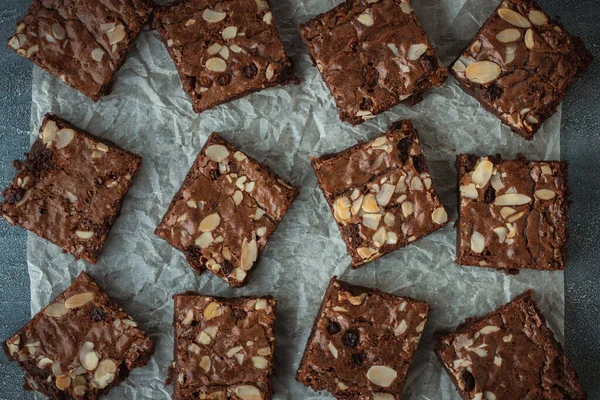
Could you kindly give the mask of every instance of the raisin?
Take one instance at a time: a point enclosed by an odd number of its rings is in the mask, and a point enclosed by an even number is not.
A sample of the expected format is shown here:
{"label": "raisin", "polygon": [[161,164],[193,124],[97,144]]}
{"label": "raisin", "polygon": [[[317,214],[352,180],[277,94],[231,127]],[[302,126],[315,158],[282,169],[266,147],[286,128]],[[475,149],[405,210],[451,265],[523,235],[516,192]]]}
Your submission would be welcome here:
{"label": "raisin", "polygon": [[344,334],[342,338],[342,342],[345,346],[353,348],[356,348],[359,342],[359,335],[358,330],[354,329],[348,329]]}
{"label": "raisin", "polygon": [[370,110],[373,106],[373,102],[370,98],[366,97],[364,97],[361,102],[360,105],[360,109],[363,110]]}
{"label": "raisin", "polygon": [[224,261],[221,266],[222,270],[226,276],[229,276],[233,269],[233,265],[227,260],[224,260]]}
{"label": "raisin", "polygon": [[326,328],[327,332],[332,335],[339,333],[341,331],[341,327],[340,326],[337,322],[329,320]]}
{"label": "raisin", "polygon": [[496,195],[496,190],[491,186],[485,191],[484,198],[484,202],[487,204],[491,204],[495,201]]}
{"label": "raisin", "polygon": [[468,391],[472,391],[475,387],[475,379],[473,375],[467,370],[463,369],[459,377],[460,382],[459,382],[464,389],[462,390]]}
{"label": "raisin", "polygon": [[473,155],[468,155],[465,161],[464,165],[467,172],[472,170],[475,166],[478,160],[478,157]]}
{"label": "raisin", "polygon": [[218,79],[219,84],[222,86],[224,86],[230,83],[231,81],[231,75],[227,74],[221,74]]}
{"label": "raisin", "polygon": [[220,174],[219,170],[215,169],[211,169],[209,173],[211,180],[216,180],[220,175]]}
{"label": "raisin", "polygon": [[258,71],[258,70],[255,64],[248,64],[250,65],[246,65],[243,69],[244,73],[247,78],[253,78],[257,75]]}
{"label": "raisin", "polygon": [[426,167],[425,160],[423,154],[420,154],[413,157],[413,164],[417,172],[421,173],[426,172],[427,168]]}
{"label": "raisin", "polygon": [[21,200],[23,197],[25,192],[24,189],[20,188],[9,187],[4,191],[3,195],[5,199],[5,201],[9,204],[14,204]]}
{"label": "raisin", "polygon": [[212,80],[210,77],[206,76],[200,76],[198,80],[199,80],[200,86],[203,87],[207,88],[211,86],[212,86]]}
{"label": "raisin", "polygon": [[437,60],[433,57],[429,55],[424,55],[421,60],[421,64],[424,70],[428,72],[433,70],[434,68],[437,64]]}
{"label": "raisin", "polygon": [[366,357],[364,353],[360,352],[361,353],[356,353],[351,355],[351,359],[354,364],[358,365],[362,365]]}
{"label": "raisin", "polygon": [[247,313],[243,310],[235,308],[232,308],[232,313],[234,318],[237,320],[245,319],[247,317]]}
{"label": "raisin", "polygon": [[100,307],[96,307],[91,310],[91,316],[92,322],[98,322],[103,321],[105,320],[107,316],[106,311],[102,308]]}
{"label": "raisin", "polygon": [[377,69],[373,67],[368,65],[363,68],[363,79],[366,85],[372,87],[376,86],[378,81],[379,75]]}
{"label": "raisin", "polygon": [[503,89],[494,83],[492,83],[487,89],[487,95],[490,100],[493,101],[499,98],[503,93]]}
{"label": "raisin", "polygon": [[410,137],[406,137],[399,141],[397,147],[400,153],[400,159],[404,162],[408,160],[409,156],[408,152],[412,146],[414,140]]}

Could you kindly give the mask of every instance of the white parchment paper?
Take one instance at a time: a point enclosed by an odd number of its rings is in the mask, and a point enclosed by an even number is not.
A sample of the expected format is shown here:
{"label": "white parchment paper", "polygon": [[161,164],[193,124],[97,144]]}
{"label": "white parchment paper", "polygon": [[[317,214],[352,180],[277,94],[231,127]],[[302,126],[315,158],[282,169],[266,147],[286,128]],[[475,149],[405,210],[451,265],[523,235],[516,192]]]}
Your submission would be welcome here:
{"label": "white parchment paper", "polygon": [[[143,166],[123,206],[122,214],[112,229],[98,264],[93,266],[62,253],[57,247],[30,234],[28,244],[28,254],[33,314],[68,286],[77,273],[85,269],[156,341],[156,353],[147,367],[135,370],[128,380],[110,393],[109,399],[168,399],[172,390],[163,384],[172,360],[172,295],[186,290],[225,296],[272,294],[278,299],[274,380],[276,399],[331,399],[329,393],[316,394],[295,381],[294,376],[325,287],[334,273],[347,281],[429,301],[432,311],[410,372],[404,395],[405,399],[459,399],[433,353],[432,333],[439,328],[452,328],[469,316],[485,314],[530,287],[536,289],[536,299],[554,331],[562,340],[564,305],[563,273],[527,271],[515,276],[480,268],[455,265],[455,232],[452,225],[355,271],[349,268],[350,260],[333,218],[318,187],[308,157],[345,149],[360,140],[369,140],[383,132],[390,123],[401,118],[411,118],[420,134],[421,142],[437,189],[452,219],[456,220],[455,178],[454,161],[456,152],[499,153],[509,158],[519,152],[533,158],[559,159],[560,112],[549,120],[531,143],[513,134],[469,96],[462,92],[451,77],[443,87],[428,91],[423,102],[414,107],[401,105],[356,128],[339,121],[333,99],[311,61],[295,26],[333,7],[338,0],[271,0],[275,22],[302,83],[263,91],[197,115],[193,112],[170,57],[155,32],[144,31],[117,77],[114,91],[96,104],[36,67],[33,78],[32,141],[46,111],[54,113],[143,157]],[[216,130],[245,152],[272,167],[281,177],[302,188],[300,195],[269,242],[247,288],[233,290],[209,272],[197,277],[180,253],[152,234],[207,136]],[[497,5],[484,0],[413,0],[416,11],[445,65],[455,57]]]}

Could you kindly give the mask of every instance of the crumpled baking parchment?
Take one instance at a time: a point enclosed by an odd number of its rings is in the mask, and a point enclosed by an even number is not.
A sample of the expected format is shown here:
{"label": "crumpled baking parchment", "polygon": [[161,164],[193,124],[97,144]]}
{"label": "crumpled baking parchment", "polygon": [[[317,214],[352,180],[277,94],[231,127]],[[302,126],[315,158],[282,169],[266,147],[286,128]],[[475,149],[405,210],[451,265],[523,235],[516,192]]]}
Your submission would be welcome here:
{"label": "crumpled baking parchment", "polygon": [[[113,92],[96,104],[36,67],[33,76],[32,141],[46,111],[54,113],[143,157],[143,165],[112,229],[98,264],[93,266],[62,253],[59,248],[29,234],[28,259],[31,282],[32,314],[38,311],[69,284],[80,271],[85,270],[144,328],[156,343],[156,353],[147,367],[135,369],[128,380],[110,392],[109,399],[170,399],[171,388],[163,385],[172,358],[172,295],[189,289],[210,295],[235,296],[268,293],[278,298],[274,379],[275,399],[316,399],[333,398],[327,393],[318,394],[296,382],[295,373],[329,277],[335,274],[348,281],[427,301],[432,310],[410,372],[404,394],[405,399],[459,399],[454,388],[434,355],[432,335],[435,330],[454,327],[469,316],[485,314],[532,286],[540,308],[558,337],[562,340],[564,307],[563,272],[524,271],[515,277],[484,268],[462,267],[455,264],[455,231],[451,225],[404,248],[355,270],[350,270],[350,260],[333,218],[316,183],[308,157],[342,150],[361,140],[373,139],[396,119],[411,118],[420,134],[421,141],[436,187],[451,218],[456,220],[456,189],[454,162],[457,151],[514,156],[520,152],[532,158],[559,159],[560,112],[547,121],[531,143],[512,133],[468,95],[462,92],[451,76],[443,87],[428,91],[423,102],[411,108],[403,104],[356,128],[339,121],[333,99],[310,60],[296,26],[339,3],[334,0],[271,0],[274,19],[289,55],[293,58],[301,84],[265,90],[196,115],[182,87],[174,65],[156,32],[144,31],[118,75]],[[272,167],[282,178],[300,187],[302,192],[269,242],[247,287],[233,290],[209,271],[198,277],[186,263],[182,254],[152,234],[207,136],[216,130],[245,152]],[[441,59],[446,65],[461,51],[496,5],[482,0],[414,0],[413,6]]]}

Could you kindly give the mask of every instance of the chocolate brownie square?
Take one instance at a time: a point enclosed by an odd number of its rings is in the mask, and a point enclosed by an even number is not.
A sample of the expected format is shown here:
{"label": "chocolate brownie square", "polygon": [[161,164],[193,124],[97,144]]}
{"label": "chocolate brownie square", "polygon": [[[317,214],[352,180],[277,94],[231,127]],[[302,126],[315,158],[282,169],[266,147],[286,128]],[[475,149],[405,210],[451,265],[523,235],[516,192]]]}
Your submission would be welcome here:
{"label": "chocolate brownie square", "polygon": [[273,20],[268,0],[180,0],[165,5],[158,10],[153,25],[159,32],[177,68],[184,89],[190,97],[194,111],[198,113],[265,88],[286,84],[294,80],[292,64],[286,55]]}
{"label": "chocolate brownie square", "polygon": [[243,297],[228,299],[183,293],[174,296],[174,329],[175,333],[174,364],[171,373],[174,389],[172,398],[176,400],[219,399],[271,400],[273,392],[272,378],[273,368],[275,309],[276,302],[271,296],[253,297]]}
{"label": "chocolate brownie square", "polygon": [[435,352],[464,400],[518,399],[562,399],[583,400],[587,398],[579,383],[577,375],[565,353],[546,324],[545,320],[532,298],[532,291],[527,291],[499,309],[479,319],[474,317],[468,319],[453,332],[436,332],[436,341]]}
{"label": "chocolate brownie square", "polygon": [[567,163],[563,161],[530,161],[522,157],[515,160],[504,160],[497,156],[478,157],[461,153],[457,158],[459,189],[459,219],[457,223],[457,260],[458,264],[494,268],[512,273],[524,268],[540,270],[565,270],[567,247],[567,222],[568,200]]}
{"label": "chocolate brownie square", "polygon": [[338,399],[364,399],[387,400],[400,399],[406,381],[408,370],[424,329],[429,309],[427,303],[406,297],[399,297],[373,289],[352,285],[339,280],[334,276],[330,282],[316,319],[297,373],[297,380],[316,391],[327,390]]}
{"label": "chocolate brownie square", "polygon": [[356,125],[368,120],[407,99],[413,104],[420,101],[422,94],[432,86],[441,86],[447,77],[447,71],[438,59],[408,0],[349,0],[320,15],[299,27],[303,39],[309,49],[312,58],[334,98],[341,120]]}
{"label": "chocolate brownie square", "polygon": [[111,81],[124,62],[136,39],[152,15],[153,6],[151,0],[113,0],[109,2],[100,2],[96,0],[34,0],[26,15],[17,25],[16,33],[10,39],[8,45],[20,54],[95,101],[112,89]]}
{"label": "chocolate brownie square", "polygon": [[298,194],[298,190],[277,177],[270,169],[249,157],[224,140],[214,132],[208,139],[191,168],[181,188],[176,194],[155,233],[174,247],[182,251],[193,268],[200,272],[207,268],[234,287],[244,286],[268,240]]}
{"label": "chocolate brownie square", "polygon": [[122,203],[141,165],[141,158],[120,148],[108,141],[92,135],[51,114],[46,114],[40,129],[39,137],[33,144],[24,162],[14,161],[17,173],[11,185],[3,191],[2,215],[10,224],[20,226],[57,245],[65,251],[94,264],[97,260],[107,238],[110,229],[119,214]]}
{"label": "chocolate brownie square", "polygon": [[354,268],[415,241],[445,226],[448,221],[447,214],[437,195],[420,146],[418,135],[410,120],[394,122],[385,134],[368,143],[361,143],[339,153],[326,155],[311,160],[320,186],[331,209],[352,260]]}
{"label": "chocolate brownie square", "polygon": [[111,300],[105,292],[85,273],[81,273],[64,292],[59,295],[2,345],[10,361],[16,361],[26,374],[26,390],[35,390],[53,399],[95,399],[107,393],[127,378],[132,369],[146,365],[154,351],[153,342],[121,308]]}
{"label": "chocolate brownie square", "polygon": [[528,0],[505,0],[500,4],[452,66],[451,71],[463,89],[474,97],[490,112],[495,115],[513,131],[530,141],[544,121],[554,114],[569,88],[590,65],[593,58],[580,39],[569,34],[557,20],[548,17],[535,2]]}

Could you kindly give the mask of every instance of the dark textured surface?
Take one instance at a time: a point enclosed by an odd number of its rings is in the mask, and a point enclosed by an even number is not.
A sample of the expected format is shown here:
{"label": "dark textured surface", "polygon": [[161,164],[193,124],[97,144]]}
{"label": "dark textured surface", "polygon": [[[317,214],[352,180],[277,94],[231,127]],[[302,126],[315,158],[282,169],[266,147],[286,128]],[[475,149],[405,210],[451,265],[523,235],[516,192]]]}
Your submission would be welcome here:
{"label": "dark textured surface", "polygon": [[[597,150],[600,145],[600,97],[597,92],[600,85],[600,27],[598,23],[598,0],[540,0],[542,7],[552,16],[558,16],[572,34],[581,36],[596,59],[591,68],[570,91],[563,106],[562,141],[562,157],[570,162],[570,181],[573,202],[569,223],[569,256],[566,274],[566,350],[578,373],[590,399],[600,399],[600,264],[600,248],[597,244],[598,228],[600,224],[600,186],[597,178],[600,174],[600,157]],[[4,42],[13,32],[15,22],[25,13],[29,0],[2,0],[0,7],[0,145],[1,162],[0,169],[0,186],[4,187],[11,181],[14,171],[10,165],[11,160],[21,157],[29,143],[30,97],[31,93],[31,67],[28,62],[4,47]],[[29,281],[26,268],[26,235],[23,230],[10,228],[8,224],[0,223],[0,339],[5,339],[29,319]],[[12,400],[31,399],[32,395],[22,393],[22,375],[15,365],[8,365],[5,355],[0,353],[0,399]]]}

